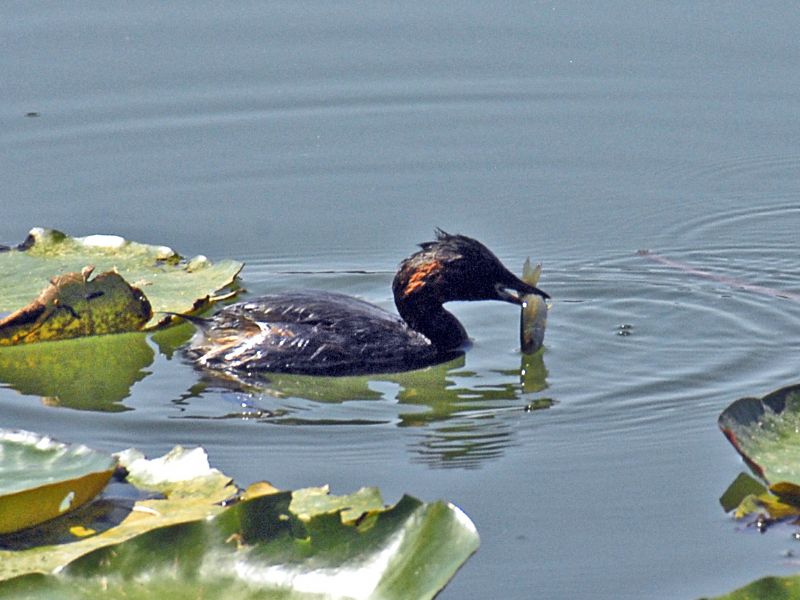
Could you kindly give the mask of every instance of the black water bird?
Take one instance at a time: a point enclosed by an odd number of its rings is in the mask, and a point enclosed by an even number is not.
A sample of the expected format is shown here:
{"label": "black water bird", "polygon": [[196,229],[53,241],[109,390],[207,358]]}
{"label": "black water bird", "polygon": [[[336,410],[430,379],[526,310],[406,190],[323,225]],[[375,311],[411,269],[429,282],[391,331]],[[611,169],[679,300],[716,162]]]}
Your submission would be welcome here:
{"label": "black water bird", "polygon": [[240,376],[249,377],[272,372],[334,376],[406,371],[449,360],[462,352],[468,338],[464,326],[442,305],[450,301],[498,300],[519,304],[523,295],[536,294],[548,299],[547,293],[522,281],[509,271],[491,251],[478,241],[462,235],[452,235],[437,229],[436,240],[420,244],[421,249],[401,263],[392,285],[395,303],[400,317],[359,299],[341,294],[317,291],[301,291],[262,296],[227,306],[210,318],[190,318],[200,329],[186,352],[199,366]]}

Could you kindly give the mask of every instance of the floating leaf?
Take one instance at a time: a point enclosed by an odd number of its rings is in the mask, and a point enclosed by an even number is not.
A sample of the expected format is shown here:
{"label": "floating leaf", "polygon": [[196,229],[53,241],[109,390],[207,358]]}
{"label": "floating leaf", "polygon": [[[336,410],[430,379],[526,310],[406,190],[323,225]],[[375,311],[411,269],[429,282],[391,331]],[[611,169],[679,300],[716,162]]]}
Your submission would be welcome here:
{"label": "floating leaf", "polygon": [[213,300],[218,291],[233,284],[242,267],[241,263],[228,260],[213,263],[201,255],[187,261],[166,246],[154,246],[126,240],[118,236],[101,235],[73,238],[53,229],[33,228],[25,242],[18,247],[0,253],[0,311],[12,312],[28,304],[54,276],[70,272],[79,272],[89,265],[94,266],[96,271],[117,271],[126,281],[142,290],[152,306],[153,316],[146,324],[146,328],[152,328],[169,319],[163,312],[185,313],[201,309]]}
{"label": "floating leaf", "polygon": [[94,451],[82,445],[70,446],[30,432],[0,430],[0,509],[0,534],[18,531],[57,517],[84,504],[93,498],[104,488],[114,471],[117,462],[111,457]]}
{"label": "floating leaf", "polygon": [[775,521],[787,519],[800,515],[800,508],[772,493],[766,491],[759,494],[751,494],[744,497],[741,501],[739,505],[735,507],[734,518],[741,519],[751,515],[758,515],[759,519],[756,523],[761,531],[765,530],[766,526]]}
{"label": "floating leaf", "polygon": [[[119,523],[110,528],[102,526],[105,515],[101,513],[99,522],[72,523],[70,531],[74,536],[70,543],[54,543],[50,545],[38,545],[22,550],[0,550],[0,581],[26,573],[50,573],[99,548],[115,545],[155,529],[211,517],[225,510],[222,502],[235,496],[238,490],[229,478],[209,467],[205,452],[199,448],[187,450],[178,446],[162,458],[147,460],[135,449],[117,454],[119,465],[128,471],[128,479],[148,491],[164,490],[168,493],[138,500]],[[101,531],[96,536],[75,535],[75,527],[82,527],[81,534],[86,530]]]}
{"label": "floating leaf", "polygon": [[355,493],[348,496],[331,496],[327,486],[316,488],[310,488],[294,491],[290,510],[302,520],[307,521],[315,515],[330,513],[341,513],[342,520],[346,522],[355,520],[365,513],[384,509],[384,503],[378,490],[374,488],[363,488]]}
{"label": "floating leaf", "polygon": [[23,394],[40,396],[45,404],[76,409],[112,412],[128,410],[119,402],[129,396],[132,385],[147,375],[146,368],[154,362],[155,352],[148,344],[146,333],[129,333],[125,334],[72,339],[41,344],[24,344],[0,349],[0,380]]}
{"label": "floating leaf", "polygon": [[800,384],[778,390],[761,398],[743,398],[730,405],[719,417],[719,427],[757,476],[770,483],[788,481],[800,485],[800,401]]}
{"label": "floating leaf", "polygon": [[740,473],[720,498],[720,502],[725,512],[729,512],[740,506],[743,500],[749,496],[764,494],[768,490],[764,485],[745,473]]}
{"label": "floating leaf", "polygon": [[796,506],[800,506],[800,486],[793,483],[783,481],[785,482],[778,482],[770,486],[769,491],[780,498],[783,501],[792,504]]}
{"label": "floating leaf", "polygon": [[785,577],[778,577],[772,576],[763,578],[751,583],[744,587],[723,596],[716,597],[714,600],[800,600],[800,575]]}
{"label": "floating leaf", "polygon": [[131,449],[116,454],[120,463],[128,472],[126,480],[140,489],[159,492],[170,498],[198,497],[210,502],[220,502],[232,496],[237,490],[231,479],[209,465],[207,454],[202,448],[185,449],[179,445],[163,456],[156,459],[147,459],[139,450]]}
{"label": "floating leaf", "polygon": [[329,496],[325,487],[283,493],[263,482],[249,487],[243,494],[231,495],[236,489],[225,476],[208,466],[204,451],[177,448],[164,457],[150,461],[134,450],[119,454],[133,483],[163,492],[166,497],[138,500],[120,524],[94,535],[102,523],[71,524],[70,531],[75,541],[16,550],[0,550],[0,596],[35,598],[153,597],[238,599],[267,597],[291,600],[372,598],[389,600],[433,598],[479,545],[473,524],[456,508],[443,502],[425,504],[406,495],[395,506],[385,507],[376,489],[363,489],[349,496]]}
{"label": "floating leaf", "polygon": [[755,474],[769,485],[769,490],[755,491],[743,498],[734,515],[739,518],[755,512],[766,513],[772,520],[800,516],[800,433],[800,386],[789,386],[760,398],[743,398],[733,403],[720,415],[719,425],[724,434]]}
{"label": "floating leaf", "polygon": [[131,286],[116,272],[110,271],[89,279],[93,269],[88,267],[81,273],[69,273],[52,278],[49,286],[33,301],[0,321],[0,346],[54,340],[68,339],[85,336],[138,331],[152,318],[151,304],[139,289]]}

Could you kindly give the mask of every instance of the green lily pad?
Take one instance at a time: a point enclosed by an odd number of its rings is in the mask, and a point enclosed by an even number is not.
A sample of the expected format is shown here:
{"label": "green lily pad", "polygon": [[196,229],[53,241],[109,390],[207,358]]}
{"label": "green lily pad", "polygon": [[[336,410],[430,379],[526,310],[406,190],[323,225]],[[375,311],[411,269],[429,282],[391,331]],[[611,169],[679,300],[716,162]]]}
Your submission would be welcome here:
{"label": "green lily pad", "polygon": [[151,329],[169,320],[168,312],[187,313],[201,309],[214,300],[215,293],[233,284],[243,265],[239,262],[226,260],[213,263],[201,255],[187,261],[167,246],[154,246],[126,240],[118,236],[96,235],[78,238],[70,237],[59,231],[34,227],[19,247],[0,252],[0,312],[13,312],[29,304],[53,277],[73,272],[79,273],[89,266],[93,266],[96,272],[116,271],[131,285],[141,289],[152,307],[153,314],[144,327]]}
{"label": "green lily pad", "polygon": [[385,507],[377,490],[367,488],[348,496],[330,496],[324,487],[282,493],[263,481],[240,493],[228,478],[209,466],[204,451],[177,448],[160,459],[148,460],[135,450],[118,455],[131,484],[160,492],[159,497],[138,500],[118,525],[101,531],[98,524],[87,521],[72,541],[26,548],[0,550],[0,597],[46,598],[151,597],[230,599],[247,598],[320,599],[371,598],[382,599],[433,598],[477,547],[479,539],[472,523],[455,507],[443,502],[425,504],[406,495],[396,505]]}
{"label": "green lily pad", "polygon": [[725,512],[730,512],[739,507],[746,498],[751,497],[756,497],[767,492],[767,488],[761,483],[757,481],[745,473],[740,473],[720,498],[720,502]]}
{"label": "green lily pad", "polygon": [[749,584],[744,587],[725,595],[717,597],[712,600],[800,600],[800,575],[795,576],[781,577],[772,576],[763,578]]}
{"label": "green lily pad", "polygon": [[741,500],[735,508],[736,519],[755,513],[765,515],[774,520],[800,516],[800,434],[800,386],[790,386],[776,391],[761,398],[743,398],[733,403],[720,415],[719,425],[725,436],[741,455],[754,474],[766,483],[766,489],[755,482],[749,482],[743,487],[750,488],[749,493],[743,488],[738,492],[731,494],[734,483],[726,494],[728,498],[723,505],[728,511],[737,497]]}
{"label": "green lily pad", "polygon": [[338,517],[318,516],[303,528],[288,509],[292,494],[284,492],[242,501],[216,517],[153,530],[127,542],[86,554],[54,575],[26,575],[0,584],[0,594],[36,598],[90,598],[103,597],[150,598],[159,596],[173,598],[237,599],[241,598],[324,599],[378,598],[389,600],[433,598],[476,547],[471,537],[453,535],[465,531],[459,518],[446,503],[423,504],[409,497],[373,517],[364,527],[340,524]]}
{"label": "green lily pad", "polygon": [[800,485],[800,394],[800,384],[778,390],[761,398],[743,398],[730,405],[719,417],[719,427],[730,442],[757,476],[770,484],[781,482],[789,482]]}
{"label": "green lily pad", "polygon": [[96,496],[105,486],[115,470],[116,462],[112,457],[93,451],[82,445],[70,446],[30,432],[0,430],[0,535],[25,529],[62,515],[81,506]]}

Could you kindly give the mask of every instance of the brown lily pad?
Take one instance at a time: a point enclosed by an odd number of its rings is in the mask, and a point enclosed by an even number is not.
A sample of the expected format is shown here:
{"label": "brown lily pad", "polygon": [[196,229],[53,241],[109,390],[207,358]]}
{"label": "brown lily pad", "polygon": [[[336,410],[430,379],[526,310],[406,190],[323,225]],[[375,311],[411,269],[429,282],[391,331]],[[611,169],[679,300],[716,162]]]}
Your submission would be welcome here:
{"label": "brown lily pad", "polygon": [[114,271],[132,285],[143,291],[152,307],[152,314],[144,329],[154,330],[171,322],[171,313],[189,313],[200,311],[238,291],[237,276],[243,266],[240,262],[228,260],[214,262],[201,255],[186,259],[167,246],[157,246],[131,241],[115,235],[91,235],[83,237],[71,237],[59,231],[36,227],[32,229],[23,243],[0,251],[0,313],[16,311],[28,303],[39,294],[44,284],[53,277],[67,273],[83,271],[87,265],[93,265],[96,273]]}
{"label": "brown lily pad", "polygon": [[7,345],[73,338],[84,336],[137,331],[143,328],[152,317],[152,309],[149,301],[141,290],[132,286],[116,271],[108,271],[90,279],[94,267],[87,266],[80,273],[72,272],[54,277],[49,284],[34,301],[0,320],[0,345]]}

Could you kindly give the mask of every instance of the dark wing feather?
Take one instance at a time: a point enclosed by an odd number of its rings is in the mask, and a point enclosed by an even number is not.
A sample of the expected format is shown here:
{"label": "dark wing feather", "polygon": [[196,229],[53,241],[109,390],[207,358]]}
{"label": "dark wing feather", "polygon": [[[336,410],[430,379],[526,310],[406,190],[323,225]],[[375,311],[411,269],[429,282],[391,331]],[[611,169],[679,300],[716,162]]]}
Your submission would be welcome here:
{"label": "dark wing feather", "polygon": [[260,297],[228,306],[202,326],[203,334],[194,340],[189,352],[201,365],[223,371],[282,372],[327,375],[358,374],[406,370],[437,362],[438,354],[428,339],[408,327],[400,318],[366,302],[345,295],[323,292],[297,292]]}

